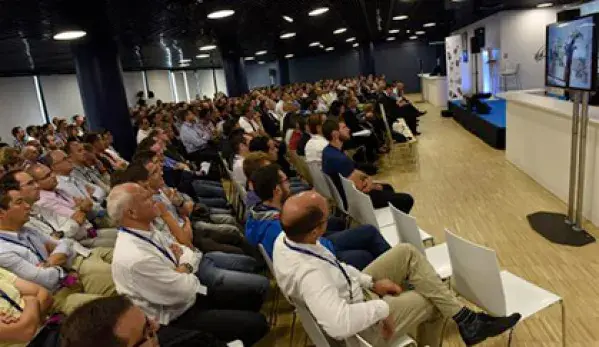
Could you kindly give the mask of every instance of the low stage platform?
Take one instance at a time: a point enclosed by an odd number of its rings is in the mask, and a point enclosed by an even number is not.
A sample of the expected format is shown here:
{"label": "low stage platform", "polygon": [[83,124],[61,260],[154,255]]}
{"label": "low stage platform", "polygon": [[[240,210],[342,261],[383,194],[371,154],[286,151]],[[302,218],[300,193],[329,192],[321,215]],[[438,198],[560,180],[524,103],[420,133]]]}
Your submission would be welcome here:
{"label": "low stage platform", "polygon": [[466,129],[478,137],[491,146],[497,149],[505,149],[506,143],[506,101],[502,99],[494,99],[481,101],[491,106],[491,112],[488,114],[480,114],[469,111],[466,108],[460,101],[449,101],[448,104],[449,109],[453,114],[454,119]]}

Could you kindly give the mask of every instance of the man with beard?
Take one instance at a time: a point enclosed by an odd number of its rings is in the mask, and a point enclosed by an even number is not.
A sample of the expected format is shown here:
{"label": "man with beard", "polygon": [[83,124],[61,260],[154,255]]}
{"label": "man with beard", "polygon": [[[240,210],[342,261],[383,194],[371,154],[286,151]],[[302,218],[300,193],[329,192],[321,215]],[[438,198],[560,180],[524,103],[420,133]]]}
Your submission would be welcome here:
{"label": "man with beard", "polygon": [[[263,202],[251,208],[246,225],[246,238],[253,245],[261,244],[272,259],[274,243],[277,238],[283,231],[279,218],[280,212],[284,203],[291,194],[289,182],[287,177],[277,164],[272,164],[261,168],[254,172],[251,179],[255,192]],[[328,249],[340,259],[357,268],[362,269],[379,256],[391,248],[376,228],[370,225],[364,225],[351,229],[343,230],[343,226],[331,231],[331,223],[328,223],[328,230],[319,242]],[[323,206],[324,210],[329,206]]]}

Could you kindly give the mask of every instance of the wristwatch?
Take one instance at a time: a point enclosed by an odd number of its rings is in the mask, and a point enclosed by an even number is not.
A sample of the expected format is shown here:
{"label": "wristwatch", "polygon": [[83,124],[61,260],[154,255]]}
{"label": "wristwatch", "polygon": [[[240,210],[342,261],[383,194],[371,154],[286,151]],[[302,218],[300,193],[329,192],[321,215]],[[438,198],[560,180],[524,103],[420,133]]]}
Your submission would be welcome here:
{"label": "wristwatch", "polygon": [[192,272],[193,274],[193,267],[188,263],[183,263],[179,265],[185,267],[186,271],[191,274]]}

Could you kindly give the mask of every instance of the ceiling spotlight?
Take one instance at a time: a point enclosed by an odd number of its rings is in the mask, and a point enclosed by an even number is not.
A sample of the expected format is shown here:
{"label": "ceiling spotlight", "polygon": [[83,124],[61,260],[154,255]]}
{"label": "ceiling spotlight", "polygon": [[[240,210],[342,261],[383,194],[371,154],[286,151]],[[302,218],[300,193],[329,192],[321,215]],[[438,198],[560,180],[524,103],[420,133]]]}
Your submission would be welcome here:
{"label": "ceiling spotlight", "polygon": [[196,58],[201,59],[205,59],[210,57],[210,55],[208,54],[200,54],[196,56]]}
{"label": "ceiling spotlight", "polygon": [[324,50],[328,52],[335,50],[334,49],[334,47],[328,47]]}
{"label": "ceiling spotlight", "polygon": [[406,15],[397,15],[399,16],[395,16],[391,19],[398,21],[404,20],[408,19],[408,16]]}
{"label": "ceiling spotlight", "polygon": [[321,43],[319,42],[313,42],[309,44],[309,47],[316,47],[321,45]]}
{"label": "ceiling spotlight", "polygon": [[418,39],[418,36],[410,36],[409,38],[410,40],[414,40]]}
{"label": "ceiling spotlight", "polygon": [[359,42],[358,44],[357,42],[353,44],[353,45],[351,46],[355,48],[359,46]]}
{"label": "ceiling spotlight", "polygon": [[262,65],[266,63],[263,61],[258,61],[258,64]]}
{"label": "ceiling spotlight", "polygon": [[70,30],[68,31],[59,32],[53,36],[54,40],[73,40],[86,36],[86,32],[81,30]]}
{"label": "ceiling spotlight", "polygon": [[317,8],[313,10],[308,13],[309,16],[318,16],[323,14],[329,11],[329,8],[327,7],[320,7],[322,8]]}
{"label": "ceiling spotlight", "polygon": [[267,51],[265,50],[261,50],[263,51],[259,51],[254,54],[257,56],[259,56],[267,54]]}
{"label": "ceiling spotlight", "polygon": [[319,44],[319,46],[321,49],[325,49],[325,46],[323,44]]}
{"label": "ceiling spotlight", "polygon": [[247,61],[253,61],[256,59],[252,56],[248,57],[245,57],[244,60]]}
{"label": "ceiling spotlight", "polygon": [[396,38],[391,36],[392,37],[387,37],[386,40],[388,41],[392,41],[396,40]]}
{"label": "ceiling spotlight", "polygon": [[407,32],[408,34],[411,33],[411,30],[406,30],[406,34]]}
{"label": "ceiling spotlight", "polygon": [[416,31],[415,34],[418,35],[424,35],[425,33],[425,31]]}
{"label": "ceiling spotlight", "polygon": [[347,31],[347,28],[339,28],[333,31],[334,34],[339,34],[343,33]]}
{"label": "ceiling spotlight", "polygon": [[538,8],[545,8],[552,7],[553,5],[553,3],[548,2],[546,3],[541,3],[536,6]]}
{"label": "ceiling spotlight", "polygon": [[422,26],[426,28],[427,27],[432,27],[436,26],[436,23],[434,22],[429,22],[431,23],[426,23]]}
{"label": "ceiling spotlight", "polygon": [[207,45],[200,47],[199,50],[202,51],[210,51],[215,49],[218,47],[215,45]]}
{"label": "ceiling spotlight", "polygon": [[294,32],[288,32],[290,33],[285,33],[281,35],[280,36],[281,39],[286,39],[291,38],[296,36],[296,33]]}
{"label": "ceiling spotlight", "polygon": [[233,15],[235,12],[234,10],[230,10],[224,9],[226,10],[221,10],[210,13],[207,17],[211,19],[219,19],[228,17]]}
{"label": "ceiling spotlight", "polygon": [[294,22],[293,18],[292,18],[289,16],[283,15],[283,19],[290,23],[293,23]]}
{"label": "ceiling spotlight", "polygon": [[285,55],[285,58],[289,59],[294,57],[294,54],[289,54]]}
{"label": "ceiling spotlight", "polygon": [[191,62],[191,59],[180,59],[179,63],[182,64],[186,64]]}
{"label": "ceiling spotlight", "polygon": [[392,34],[396,34],[400,32],[400,30],[398,29],[393,29],[388,31],[390,32],[388,33]]}
{"label": "ceiling spotlight", "polygon": [[356,38],[355,37],[351,37],[347,39],[346,38],[346,42],[352,42],[356,40]]}

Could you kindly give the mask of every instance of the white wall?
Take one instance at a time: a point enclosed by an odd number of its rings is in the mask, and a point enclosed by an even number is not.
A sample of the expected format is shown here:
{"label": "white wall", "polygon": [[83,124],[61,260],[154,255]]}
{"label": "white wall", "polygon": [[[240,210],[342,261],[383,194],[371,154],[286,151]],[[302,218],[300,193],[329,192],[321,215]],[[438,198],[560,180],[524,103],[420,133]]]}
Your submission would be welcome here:
{"label": "white wall", "polygon": [[84,114],[84,110],[77,80],[76,75],[72,74],[66,75],[42,75],[40,78],[48,113],[50,120],[54,117],[64,118],[70,121],[71,117],[76,114]]}
{"label": "white wall", "polygon": [[176,71],[174,72],[173,72],[175,80],[175,86],[177,94],[176,95],[178,98],[177,102],[186,101],[187,101],[184,81],[183,74],[185,72]]}
{"label": "white wall", "polygon": [[223,69],[216,69],[216,82],[217,84],[218,92],[222,92],[226,94],[230,94],[228,92],[227,84],[224,71]]}
{"label": "white wall", "polygon": [[41,112],[35,88],[33,75],[25,77],[10,77],[0,78],[0,102],[3,106],[0,112],[0,136],[4,142],[12,144],[13,138],[11,132],[12,128],[16,126],[20,126],[24,129],[27,125],[38,125],[46,123]]}
{"label": "white wall", "polygon": [[523,89],[543,88],[545,85],[545,60],[535,61],[534,57],[537,52],[545,47],[546,33],[546,25],[556,22],[557,10],[552,8],[548,9],[538,9],[522,11],[507,11],[503,13],[501,27],[501,43],[502,59],[507,58],[510,64],[520,64],[520,69],[519,74]]}
{"label": "white wall", "polygon": [[128,103],[129,107],[133,107],[137,104],[137,99],[136,94],[140,91],[144,90],[142,73],[140,70],[135,72],[123,72],[123,81],[126,93]]}
{"label": "white wall", "polygon": [[166,102],[170,102],[174,100],[171,90],[169,79],[169,75],[167,70],[153,70],[151,71],[147,71],[147,78],[149,87],[149,91],[153,91],[155,98],[149,101],[153,104],[159,99]]}

